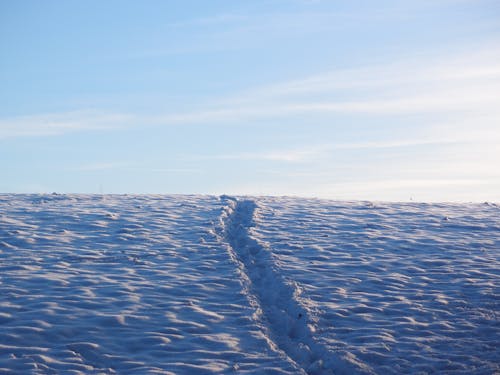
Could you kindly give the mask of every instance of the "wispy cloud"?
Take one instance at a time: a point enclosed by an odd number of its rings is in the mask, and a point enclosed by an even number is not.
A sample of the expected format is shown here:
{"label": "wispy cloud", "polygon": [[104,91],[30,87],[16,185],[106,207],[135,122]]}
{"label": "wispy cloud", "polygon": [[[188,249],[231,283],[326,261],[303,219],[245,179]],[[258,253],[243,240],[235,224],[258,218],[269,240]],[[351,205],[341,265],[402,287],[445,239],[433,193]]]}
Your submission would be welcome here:
{"label": "wispy cloud", "polygon": [[196,168],[151,168],[150,171],[155,173],[176,174],[198,174],[203,173],[203,170]]}
{"label": "wispy cloud", "polygon": [[46,136],[59,135],[72,132],[90,130],[109,130],[121,128],[132,123],[134,116],[129,114],[109,113],[85,110],[86,111],[75,111],[59,113],[40,114],[34,115],[13,117],[0,119],[0,139],[27,136]]}
{"label": "wispy cloud", "polygon": [[381,63],[375,63],[365,66],[359,66],[355,68],[337,69],[291,81],[272,84],[248,90],[233,98],[228,102],[251,102],[258,98],[309,96],[313,94],[326,94],[341,90],[344,94],[349,94],[351,90],[357,90],[356,94],[374,94],[374,92],[365,90],[377,90],[376,94],[381,95],[379,90],[383,89],[382,95],[392,89],[407,89],[411,94],[411,90],[416,88],[433,90],[437,88],[442,89],[456,86],[461,87],[471,81],[483,80],[482,82],[488,82],[492,79],[496,80],[500,79],[500,53],[496,52],[499,42],[493,45],[487,46],[466,55],[461,54],[436,56],[420,55],[415,57]]}
{"label": "wispy cloud", "polygon": [[[500,53],[491,48],[487,50],[481,49],[467,55],[433,57],[425,56],[417,59],[345,70],[336,70],[306,78],[250,89],[228,97],[215,99],[210,103],[194,103],[187,111],[150,114],[119,113],[94,111],[77,111],[6,118],[0,119],[0,139],[12,137],[56,135],[85,130],[103,130],[118,129],[139,124],[143,126],[169,126],[174,125],[231,123],[235,125],[260,120],[269,120],[295,118],[300,115],[330,117],[339,114],[357,114],[388,115],[440,113],[472,117],[477,116],[498,118],[500,111],[498,99],[500,95]],[[280,155],[269,155],[269,159],[281,159]]]}
{"label": "wispy cloud", "polygon": [[[392,179],[370,180],[324,184],[319,184],[314,191],[304,194],[307,195],[340,199],[397,200],[406,201],[410,200],[423,201],[446,201],[442,192],[443,189],[453,189],[455,193],[454,198],[460,191],[468,191],[471,198],[470,191],[475,187],[479,188],[488,182],[483,179],[465,178],[421,178],[419,179],[412,178],[408,179]],[[441,194],[436,194],[437,191],[441,191]]]}
{"label": "wispy cloud", "polygon": [[208,106],[200,106],[184,113],[171,113],[157,116],[156,122],[164,124],[233,122],[263,119],[284,118],[297,115],[369,114],[384,115],[437,113],[441,112],[471,114],[499,113],[498,102],[500,95],[500,53],[482,49],[468,55],[446,56],[435,57],[423,56],[410,60],[344,70],[336,70],[302,79],[255,88],[227,98],[221,98]]}
{"label": "wispy cloud", "polygon": [[[288,180],[256,185],[251,184],[240,185],[236,184],[228,189],[238,194],[261,195],[275,195],[278,188],[281,195],[348,200],[407,201],[413,200],[431,202],[452,200],[460,200],[461,193],[470,200],[479,199],[470,192],[483,186],[489,182],[482,179],[455,179],[438,178],[434,179],[398,179],[376,180],[367,180],[348,182],[328,183],[316,182],[305,185],[294,183]],[[447,189],[454,190],[454,195],[448,199],[441,192]],[[307,176],[309,180],[315,176]]]}
{"label": "wispy cloud", "polygon": [[367,142],[362,142],[342,143],[336,144],[331,146],[331,149],[345,150],[368,149],[381,149],[400,148],[420,146],[428,146],[437,145],[452,144],[461,143],[467,140],[458,138],[448,139],[433,139],[423,138],[421,139],[401,139],[383,140]]}
{"label": "wispy cloud", "polygon": [[74,169],[79,171],[86,172],[104,171],[128,169],[133,168],[138,166],[137,163],[121,162],[96,162],[82,165]]}
{"label": "wispy cloud", "polygon": [[377,141],[363,142],[344,142],[332,143],[312,144],[296,148],[282,149],[278,148],[249,152],[244,152],[220,154],[195,155],[191,155],[186,159],[207,160],[225,160],[248,161],[263,161],[293,163],[303,163],[316,162],[330,158],[335,151],[350,150],[366,150],[389,149],[430,146],[458,145],[474,141],[464,134],[453,137],[449,137],[438,139],[432,139],[429,137],[401,139],[381,139]]}
{"label": "wispy cloud", "polygon": [[97,162],[85,164],[72,168],[73,171],[84,172],[114,171],[131,171],[135,172],[140,171],[148,173],[150,172],[154,173],[177,174],[197,174],[202,172],[202,170],[197,168],[162,168],[136,162],[123,162],[119,161],[107,162]]}
{"label": "wispy cloud", "polygon": [[246,152],[230,154],[214,155],[200,156],[204,159],[227,160],[236,160],[269,161],[279,162],[300,163],[308,162],[317,160],[326,156],[325,152],[327,148],[323,146],[315,146],[311,147],[308,147],[296,149],[280,150],[274,150],[254,152]]}

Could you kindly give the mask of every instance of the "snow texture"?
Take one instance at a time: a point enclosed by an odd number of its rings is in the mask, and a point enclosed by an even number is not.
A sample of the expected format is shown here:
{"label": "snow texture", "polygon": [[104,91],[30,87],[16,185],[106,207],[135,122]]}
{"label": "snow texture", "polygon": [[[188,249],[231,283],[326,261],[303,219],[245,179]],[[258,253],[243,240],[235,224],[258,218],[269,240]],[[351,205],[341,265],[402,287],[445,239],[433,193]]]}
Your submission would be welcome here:
{"label": "snow texture", "polygon": [[500,208],[494,204],[375,204],[368,202],[339,202],[309,199],[190,196],[64,195],[0,195],[0,374],[204,374],[208,373],[271,374],[376,374],[422,373],[489,374],[500,372],[499,280]]}

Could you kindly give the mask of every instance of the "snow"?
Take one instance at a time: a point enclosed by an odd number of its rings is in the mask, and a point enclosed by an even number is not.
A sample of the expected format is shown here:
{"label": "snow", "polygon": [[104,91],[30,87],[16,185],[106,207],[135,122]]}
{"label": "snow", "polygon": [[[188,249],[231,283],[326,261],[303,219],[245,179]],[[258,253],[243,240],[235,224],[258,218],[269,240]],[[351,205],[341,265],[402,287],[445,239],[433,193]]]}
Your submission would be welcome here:
{"label": "snow", "polygon": [[500,225],[499,207],[492,205],[455,205],[343,203],[308,200],[265,199],[260,207],[258,225],[252,229],[252,236],[272,252],[284,278],[296,281],[303,291],[297,301],[315,312],[317,330],[315,336],[318,342],[332,352],[341,353],[364,365],[368,371],[376,373],[442,372],[461,373],[491,373],[499,369],[500,327],[499,323],[500,297],[499,271]]}
{"label": "snow", "polygon": [[346,202],[297,198],[134,195],[0,195],[0,374],[31,374],[154,374],[259,373],[275,374],[428,373],[487,374],[500,372],[500,251],[500,207],[495,204],[441,204]]}

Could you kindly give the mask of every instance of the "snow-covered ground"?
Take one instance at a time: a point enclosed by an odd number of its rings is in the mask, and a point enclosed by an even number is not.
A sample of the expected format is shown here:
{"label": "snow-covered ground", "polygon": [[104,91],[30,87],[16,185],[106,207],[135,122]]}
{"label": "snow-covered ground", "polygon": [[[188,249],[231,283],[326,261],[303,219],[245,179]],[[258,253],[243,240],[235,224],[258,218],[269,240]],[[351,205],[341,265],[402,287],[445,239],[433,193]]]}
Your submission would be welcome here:
{"label": "snow-covered ground", "polygon": [[491,374],[500,372],[500,207],[494,204],[397,204],[285,198],[174,196],[4,195],[0,195],[0,374],[89,374],[108,373],[127,374],[266,373],[270,374],[435,373]]}

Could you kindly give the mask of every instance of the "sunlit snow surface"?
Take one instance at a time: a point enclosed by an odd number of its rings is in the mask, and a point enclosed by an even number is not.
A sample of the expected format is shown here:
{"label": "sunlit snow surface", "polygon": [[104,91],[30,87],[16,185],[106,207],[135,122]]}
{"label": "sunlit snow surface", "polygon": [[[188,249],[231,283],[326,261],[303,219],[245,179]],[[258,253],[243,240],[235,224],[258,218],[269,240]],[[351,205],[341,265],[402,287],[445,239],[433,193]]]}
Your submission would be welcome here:
{"label": "sunlit snow surface", "polygon": [[391,204],[279,198],[168,196],[5,195],[0,195],[0,373],[67,374],[115,373],[119,374],[292,373],[439,373],[488,374],[500,372],[500,207],[493,204],[456,205],[434,204]]}

